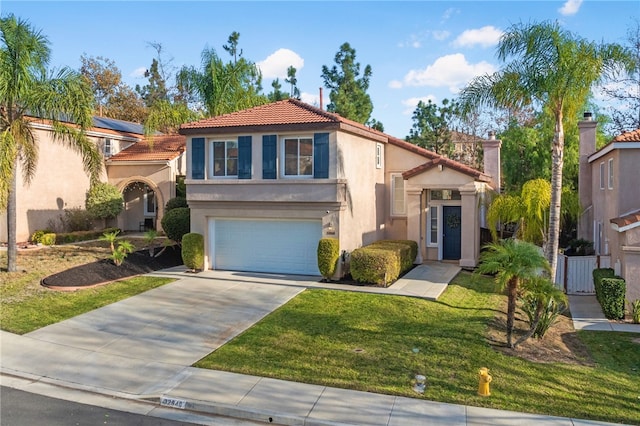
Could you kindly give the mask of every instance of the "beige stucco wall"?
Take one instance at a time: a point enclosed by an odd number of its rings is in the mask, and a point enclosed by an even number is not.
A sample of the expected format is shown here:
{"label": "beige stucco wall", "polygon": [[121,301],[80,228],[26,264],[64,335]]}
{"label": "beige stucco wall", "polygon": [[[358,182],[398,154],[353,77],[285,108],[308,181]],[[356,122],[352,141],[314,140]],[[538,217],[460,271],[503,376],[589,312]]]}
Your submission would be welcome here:
{"label": "beige stucco wall", "polygon": [[[18,242],[27,241],[32,233],[39,229],[46,229],[50,221],[58,223],[60,216],[64,214],[64,209],[79,208],[85,208],[85,194],[89,187],[89,179],[84,171],[81,156],[61,143],[53,141],[49,131],[37,129],[34,133],[37,139],[39,150],[37,168],[30,184],[25,184],[22,178],[22,168],[18,168],[18,179],[16,195],[17,199],[17,222],[16,233]],[[7,242],[6,209],[0,216],[0,241]],[[96,144],[98,139],[94,137],[90,137]]]}

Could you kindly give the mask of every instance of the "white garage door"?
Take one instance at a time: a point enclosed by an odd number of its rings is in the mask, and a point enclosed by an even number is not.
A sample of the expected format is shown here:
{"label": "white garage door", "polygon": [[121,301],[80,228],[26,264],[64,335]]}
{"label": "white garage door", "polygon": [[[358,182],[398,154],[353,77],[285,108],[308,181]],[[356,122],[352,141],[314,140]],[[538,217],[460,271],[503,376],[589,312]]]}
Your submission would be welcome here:
{"label": "white garage door", "polygon": [[259,272],[284,273],[310,275],[320,275],[317,265],[317,246],[322,234],[321,221],[295,220],[266,220],[210,219],[209,229],[212,252],[213,269]]}

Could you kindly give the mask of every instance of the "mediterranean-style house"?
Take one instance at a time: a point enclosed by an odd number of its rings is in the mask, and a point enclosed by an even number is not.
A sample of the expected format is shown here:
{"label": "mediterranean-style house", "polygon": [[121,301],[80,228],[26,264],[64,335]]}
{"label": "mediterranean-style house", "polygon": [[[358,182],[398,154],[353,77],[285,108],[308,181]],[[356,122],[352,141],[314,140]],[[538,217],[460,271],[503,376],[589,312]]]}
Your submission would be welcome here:
{"label": "mediterranean-style house", "polygon": [[480,235],[485,193],[499,187],[500,142],[493,137],[483,142],[485,170],[480,171],[342,117],[293,99],[289,99],[233,113],[183,124],[178,132],[187,137],[187,199],[191,212],[191,231],[205,236],[205,269],[222,269],[255,272],[289,273],[319,275],[317,264],[317,246],[320,238],[333,237],[339,240],[341,250],[349,251],[381,239],[410,239],[419,243],[418,263],[424,260],[451,260],[464,267],[476,267],[480,250]]}
{"label": "mediterranean-style house", "polygon": [[[122,193],[125,203],[125,210],[110,224],[126,231],[138,231],[148,229],[162,229],[159,222],[163,214],[164,205],[168,199],[175,197],[177,178],[185,175],[184,136],[155,135],[151,138],[145,138],[142,126],[135,123],[101,117],[93,117],[93,127],[87,131],[87,135],[97,146],[104,155],[105,166],[100,180],[117,186]],[[39,152],[37,168],[30,185],[25,185],[22,179],[22,170],[18,169],[17,206],[17,238],[18,242],[27,241],[34,231],[57,226],[66,209],[84,208],[86,192],[90,184],[89,179],[83,169],[82,160],[78,153],[53,139],[51,123],[44,119],[32,118],[30,123],[38,142]],[[7,242],[6,210],[0,213],[0,242]]]}
{"label": "mediterranean-style house", "polygon": [[593,241],[596,254],[611,256],[611,263],[616,273],[625,279],[627,290],[627,300],[633,301],[640,298],[640,129],[620,134],[599,150],[596,150],[596,132],[597,122],[593,120],[591,113],[585,113],[584,121],[579,122],[580,146],[579,194],[583,212],[579,220],[578,237],[586,240]]}

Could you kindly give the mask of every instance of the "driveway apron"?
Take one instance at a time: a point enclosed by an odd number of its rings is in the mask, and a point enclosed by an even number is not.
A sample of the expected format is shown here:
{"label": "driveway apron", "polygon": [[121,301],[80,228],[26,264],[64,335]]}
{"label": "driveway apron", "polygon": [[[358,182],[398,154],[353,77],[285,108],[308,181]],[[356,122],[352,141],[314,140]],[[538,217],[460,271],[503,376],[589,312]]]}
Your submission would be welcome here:
{"label": "driveway apron", "polygon": [[[171,386],[171,381],[179,381],[183,370],[219,347],[304,290],[304,286],[267,285],[245,281],[219,280],[194,275],[73,318],[45,327],[23,336],[32,340],[33,349],[22,361],[28,365],[30,373],[96,388],[104,388],[139,395],[150,394]],[[3,356],[12,354],[5,346]]]}

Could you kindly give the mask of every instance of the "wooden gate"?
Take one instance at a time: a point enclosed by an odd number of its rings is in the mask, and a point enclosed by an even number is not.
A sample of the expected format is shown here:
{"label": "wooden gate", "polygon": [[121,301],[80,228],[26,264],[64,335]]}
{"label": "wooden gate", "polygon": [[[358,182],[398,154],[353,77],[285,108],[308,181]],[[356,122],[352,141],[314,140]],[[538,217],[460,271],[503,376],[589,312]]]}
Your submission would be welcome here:
{"label": "wooden gate", "polygon": [[592,256],[566,256],[560,253],[558,260],[555,283],[559,288],[563,288],[566,294],[594,294],[595,292],[593,281],[592,270],[599,268],[610,268],[610,256],[602,256],[598,255]]}

